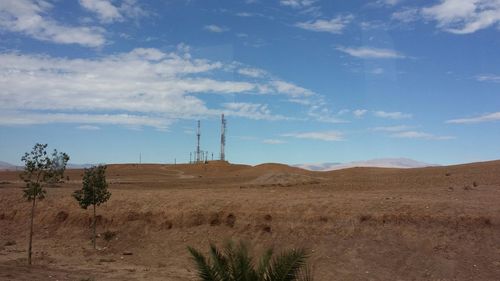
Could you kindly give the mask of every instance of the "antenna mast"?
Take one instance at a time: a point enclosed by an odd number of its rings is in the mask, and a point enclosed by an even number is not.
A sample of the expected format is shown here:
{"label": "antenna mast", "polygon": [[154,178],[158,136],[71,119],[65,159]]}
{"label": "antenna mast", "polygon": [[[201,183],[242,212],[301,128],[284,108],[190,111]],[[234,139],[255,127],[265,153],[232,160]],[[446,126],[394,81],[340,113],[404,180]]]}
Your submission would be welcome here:
{"label": "antenna mast", "polygon": [[196,161],[198,164],[201,160],[200,142],[201,131],[200,130],[200,120],[198,120],[197,127],[197,142],[196,157]]}
{"label": "antenna mast", "polygon": [[226,126],[226,119],[224,118],[224,114],[222,114],[221,119],[221,144],[220,159],[221,161],[225,161],[225,144],[226,140],[225,136]]}

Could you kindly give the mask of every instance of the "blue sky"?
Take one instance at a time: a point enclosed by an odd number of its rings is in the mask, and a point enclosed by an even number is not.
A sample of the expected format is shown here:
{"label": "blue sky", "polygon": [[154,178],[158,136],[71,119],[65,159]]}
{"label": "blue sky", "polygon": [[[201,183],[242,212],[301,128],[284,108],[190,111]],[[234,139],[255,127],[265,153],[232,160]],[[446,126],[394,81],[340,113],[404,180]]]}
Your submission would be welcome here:
{"label": "blue sky", "polygon": [[391,0],[356,1],[285,0],[208,1],[196,0],[148,1],[120,0],[0,0],[0,160],[19,165],[21,155],[38,141],[68,153],[73,163],[114,163],[137,162],[141,153],[143,162],[169,163],[189,161],[189,152],[195,149],[195,126],[198,119],[202,121],[202,148],[217,158],[219,153],[220,113],[226,114],[228,121],[226,157],[232,162],[245,163],[281,162],[287,164],[356,161],[375,158],[404,157],[431,163],[447,164],[496,159],[500,158],[500,0],[445,0],[423,1]]}

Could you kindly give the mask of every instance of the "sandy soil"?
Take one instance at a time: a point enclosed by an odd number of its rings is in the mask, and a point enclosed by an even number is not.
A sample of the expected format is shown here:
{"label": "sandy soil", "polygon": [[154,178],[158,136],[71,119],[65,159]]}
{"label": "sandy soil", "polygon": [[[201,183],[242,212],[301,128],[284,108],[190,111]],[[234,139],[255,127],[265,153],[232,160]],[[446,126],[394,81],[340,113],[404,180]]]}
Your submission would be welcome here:
{"label": "sandy soil", "polygon": [[[194,269],[186,249],[188,245],[207,250],[209,241],[221,243],[228,239],[249,241],[257,255],[266,247],[273,246],[277,251],[292,247],[307,247],[317,280],[500,280],[500,160],[457,166],[409,169],[356,168],[330,172],[311,172],[278,164],[266,164],[257,166],[233,165],[218,162],[196,165],[110,165],[107,176],[112,196],[109,202],[98,208],[98,251],[92,250],[90,238],[91,211],[81,209],[70,194],[81,185],[81,170],[68,170],[70,180],[59,186],[48,189],[47,198],[37,204],[34,243],[34,266],[26,267],[26,258],[29,205],[22,197],[22,184],[16,172],[0,172],[0,280],[196,280]],[[106,242],[104,232],[115,235]]]}

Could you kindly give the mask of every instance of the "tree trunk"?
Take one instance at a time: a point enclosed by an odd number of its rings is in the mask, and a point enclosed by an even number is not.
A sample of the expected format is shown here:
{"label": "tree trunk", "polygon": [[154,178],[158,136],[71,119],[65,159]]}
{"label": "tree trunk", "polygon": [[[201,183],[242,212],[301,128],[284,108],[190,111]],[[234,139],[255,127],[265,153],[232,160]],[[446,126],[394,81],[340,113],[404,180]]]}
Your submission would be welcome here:
{"label": "tree trunk", "polygon": [[96,206],[94,203],[93,208],[93,247],[95,251],[96,248]]}
{"label": "tree trunk", "polygon": [[35,208],[36,196],[35,196],[32,201],[31,215],[30,226],[29,238],[28,255],[28,264],[31,265],[32,263],[32,238],[33,234],[34,216]]}

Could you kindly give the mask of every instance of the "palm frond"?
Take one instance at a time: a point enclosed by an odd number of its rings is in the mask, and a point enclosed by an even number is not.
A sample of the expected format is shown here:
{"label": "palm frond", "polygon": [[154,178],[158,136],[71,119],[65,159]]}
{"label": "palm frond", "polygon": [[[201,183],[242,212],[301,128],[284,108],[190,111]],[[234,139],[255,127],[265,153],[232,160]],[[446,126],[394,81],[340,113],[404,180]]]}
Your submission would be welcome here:
{"label": "palm frond", "polygon": [[305,265],[300,269],[297,280],[300,281],[313,281],[313,270],[309,265]]}
{"label": "palm frond", "polygon": [[269,266],[272,259],[273,252],[274,252],[272,248],[269,248],[260,259],[259,266],[257,270],[257,273],[259,280],[264,280],[265,277],[268,273]]}
{"label": "palm frond", "polygon": [[218,276],[220,280],[225,281],[231,281],[231,278],[229,268],[228,260],[223,254],[221,251],[219,251],[215,245],[211,243],[210,246],[210,254],[212,258],[213,262],[213,267],[214,273]]}
{"label": "palm frond", "polygon": [[192,256],[192,258],[196,265],[197,266],[198,274],[202,281],[219,281],[216,274],[203,254],[191,247],[187,247]]}
{"label": "palm frond", "polygon": [[292,281],[298,279],[298,274],[301,268],[306,265],[306,261],[307,255],[305,249],[294,249],[283,253],[279,256],[273,260],[269,273],[265,281]]}

